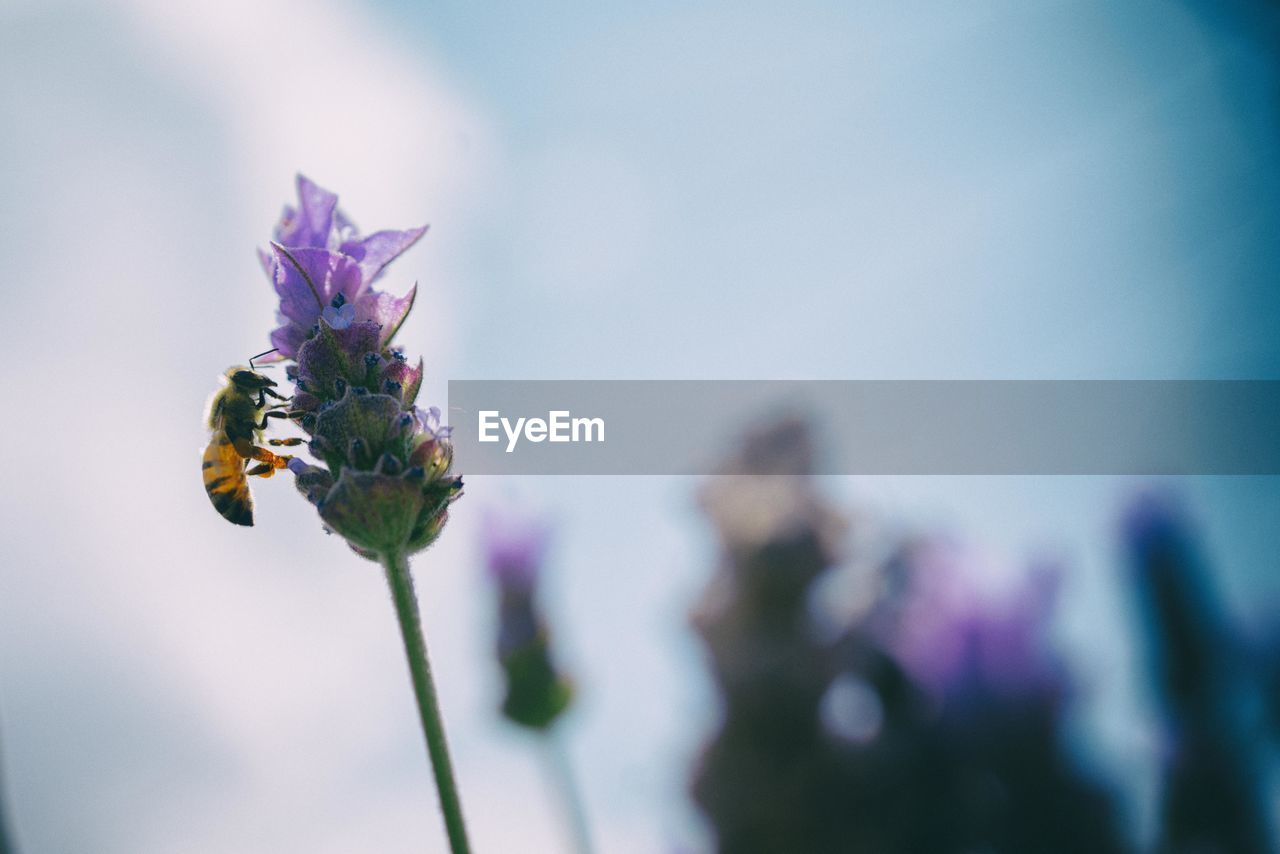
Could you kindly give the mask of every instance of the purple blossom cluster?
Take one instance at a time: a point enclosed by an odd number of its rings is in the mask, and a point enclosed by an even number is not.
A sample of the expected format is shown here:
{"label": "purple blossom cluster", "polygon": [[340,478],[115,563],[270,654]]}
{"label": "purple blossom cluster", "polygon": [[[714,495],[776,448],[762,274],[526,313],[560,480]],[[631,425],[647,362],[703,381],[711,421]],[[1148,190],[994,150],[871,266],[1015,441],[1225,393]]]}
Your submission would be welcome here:
{"label": "purple blossom cluster", "polygon": [[286,369],[295,386],[290,416],[310,437],[309,449],[321,464],[312,466],[296,458],[289,463],[300,491],[316,506],[327,529],[342,535],[356,552],[372,559],[403,558],[433,543],[447,520],[449,505],[461,494],[462,480],[451,473],[452,455],[448,427],[440,425],[440,410],[415,405],[423,376],[423,361],[412,363],[391,341],[412,308],[417,286],[401,298],[371,287],[390,263],[424,235],[426,227],[397,231],[380,231],[363,238],[337,205],[337,196],[298,176],[298,207],[286,207],[268,251],[260,251],[260,259],[279,296],[279,327],[270,334],[280,358],[294,360]]}
{"label": "purple blossom cluster", "polygon": [[[882,551],[888,556],[862,568],[860,608],[830,608],[841,586],[829,583],[842,554],[844,524],[816,490],[808,432],[803,422],[785,421],[754,431],[701,494],[703,507],[721,537],[721,565],[693,616],[723,700],[723,719],[694,770],[693,795],[712,825],[720,854],[873,852],[1115,852],[1140,850],[1132,828],[1123,829],[1110,790],[1079,764],[1064,724],[1076,687],[1049,637],[1060,573],[1041,566],[1003,600],[982,594],[956,547],[935,539],[906,540]],[[1137,606],[1161,736],[1158,823],[1150,851],[1267,854],[1277,850],[1267,753],[1280,733],[1280,621],[1253,639],[1227,611],[1198,550],[1195,529],[1176,500],[1152,493],[1134,502],[1123,519],[1129,570],[1124,578]]]}
{"label": "purple blossom cluster", "polygon": [[374,322],[382,328],[382,344],[388,343],[410,312],[416,293],[416,285],[402,298],[371,288],[389,264],[418,241],[428,231],[426,226],[401,231],[383,230],[362,238],[354,224],[337,207],[338,197],[301,175],[297,176],[298,207],[286,206],[276,227],[270,250],[259,250],[259,258],[280,299],[277,328],[269,336],[281,358],[296,358],[303,343],[312,336],[321,317],[340,326],[356,321]]}
{"label": "purple blossom cluster", "polygon": [[904,543],[872,572],[875,594],[855,616],[830,625],[818,618],[832,568],[841,561],[846,525],[815,488],[808,431],[802,422],[786,421],[750,433],[740,450],[702,490],[702,504],[721,537],[721,566],[693,615],[724,702],[722,722],[697,763],[692,794],[714,828],[720,854],[875,852],[1113,852],[1127,850],[1106,790],[1077,764],[1064,743],[1063,718],[1072,685],[1044,635],[1055,590],[1051,573],[1042,573],[1004,604],[968,597],[952,551],[934,541]]}

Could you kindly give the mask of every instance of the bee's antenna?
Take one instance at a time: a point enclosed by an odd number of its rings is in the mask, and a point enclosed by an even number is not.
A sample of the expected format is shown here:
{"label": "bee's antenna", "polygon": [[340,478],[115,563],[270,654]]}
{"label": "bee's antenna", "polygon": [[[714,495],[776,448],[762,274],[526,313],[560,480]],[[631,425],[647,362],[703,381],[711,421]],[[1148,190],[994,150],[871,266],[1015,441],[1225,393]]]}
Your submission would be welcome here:
{"label": "bee's antenna", "polygon": [[249,365],[251,370],[256,370],[256,367],[253,361],[264,356],[278,351],[278,348],[273,348],[256,355],[249,360]]}
{"label": "bee's antenna", "polygon": [[273,241],[270,245],[287,258],[302,277],[310,289],[319,306],[322,310],[325,307],[316,287],[310,276],[293,255],[283,246]]}

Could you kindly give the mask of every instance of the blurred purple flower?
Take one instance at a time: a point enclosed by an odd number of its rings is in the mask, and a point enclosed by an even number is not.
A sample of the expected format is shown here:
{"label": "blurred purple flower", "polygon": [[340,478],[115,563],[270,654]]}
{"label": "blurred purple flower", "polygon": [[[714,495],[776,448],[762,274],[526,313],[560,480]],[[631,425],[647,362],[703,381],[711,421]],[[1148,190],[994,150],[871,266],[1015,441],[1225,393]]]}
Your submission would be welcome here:
{"label": "blurred purple flower", "polygon": [[484,520],[483,543],[488,571],[492,579],[504,588],[517,587],[530,589],[535,586],[550,537],[550,527],[542,521],[509,513],[490,512]]}
{"label": "blurred purple flower", "polygon": [[[402,231],[384,230],[362,238],[352,223],[337,209],[337,197],[299,174],[298,181],[299,207],[286,207],[275,232],[270,251],[259,251],[260,259],[279,296],[278,328],[271,333],[272,344],[279,349],[279,358],[294,358],[324,313],[330,312],[330,323],[349,324],[355,321],[372,321],[382,326],[382,343],[390,341],[412,306],[416,293],[416,285],[402,298],[371,289],[388,264],[418,241],[426,230],[426,226]],[[343,303],[353,306],[343,311]]]}
{"label": "blurred purple flower", "polygon": [[535,730],[547,730],[570,705],[573,695],[572,682],[559,670],[552,654],[549,627],[537,600],[537,585],[550,531],[545,522],[512,514],[490,513],[485,520],[482,546],[486,555],[487,570],[498,591],[498,634],[494,650],[505,675],[506,691],[501,712],[513,722]]}
{"label": "blurred purple flower", "polygon": [[909,589],[897,620],[885,642],[920,687],[937,700],[960,703],[992,693],[1006,699],[1057,701],[1065,693],[1067,681],[1064,667],[1050,645],[1047,632],[1054,609],[1059,572],[1047,567],[1037,570],[1006,601],[976,594],[975,586],[944,546],[918,544],[912,551]]}
{"label": "blurred purple flower", "polygon": [[814,487],[811,443],[805,423],[786,419],[751,431],[720,477],[705,485],[700,501],[721,537],[721,566],[693,615],[722,698],[721,724],[701,756],[693,781],[693,794],[715,831],[717,854],[868,852],[1118,852],[1126,850],[1107,793],[1076,762],[1065,740],[1062,723],[1068,679],[1046,635],[1057,575],[1042,571],[1007,601],[995,602],[978,594],[974,574],[962,572],[954,550],[931,542],[901,544],[882,568],[864,564],[859,608],[826,608],[843,588],[830,568],[841,557],[841,517]]}

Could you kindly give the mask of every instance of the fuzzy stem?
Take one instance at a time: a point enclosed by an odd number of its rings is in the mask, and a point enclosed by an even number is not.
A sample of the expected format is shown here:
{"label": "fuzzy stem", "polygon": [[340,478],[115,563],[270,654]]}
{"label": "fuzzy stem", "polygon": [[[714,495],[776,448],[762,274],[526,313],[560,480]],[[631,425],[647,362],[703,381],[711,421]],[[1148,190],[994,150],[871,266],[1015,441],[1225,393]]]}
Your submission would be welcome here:
{"label": "fuzzy stem", "polygon": [[575,850],[580,854],[593,854],[593,847],[584,804],[578,787],[568,751],[559,727],[555,727],[541,735],[548,766],[556,787],[560,792]]}
{"label": "fuzzy stem", "polygon": [[470,849],[456,783],[449,754],[435,686],[431,672],[412,578],[406,557],[396,554],[384,555],[383,563],[392,595],[406,653],[422,725],[433,770],[441,808],[444,818],[452,854],[469,854]]}

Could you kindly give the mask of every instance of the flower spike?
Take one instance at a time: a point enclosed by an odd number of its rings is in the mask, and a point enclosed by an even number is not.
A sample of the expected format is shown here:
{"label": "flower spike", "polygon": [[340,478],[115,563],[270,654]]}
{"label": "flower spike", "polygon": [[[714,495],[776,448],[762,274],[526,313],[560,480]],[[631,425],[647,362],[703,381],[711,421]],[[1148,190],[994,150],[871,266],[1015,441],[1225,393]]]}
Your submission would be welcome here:
{"label": "flower spike", "polygon": [[340,535],[354,552],[383,566],[394,604],[453,854],[469,854],[469,845],[430,670],[407,558],[435,541],[446,523],[450,506],[462,493],[462,478],[451,472],[452,456],[448,427],[439,426],[439,409],[424,413],[415,405],[423,374],[423,361],[412,364],[390,344],[415,302],[416,285],[403,297],[373,290],[370,284],[383,274],[388,264],[420,239],[426,228],[378,232],[363,238],[337,206],[337,196],[301,175],[297,177],[298,207],[286,207],[267,251],[258,254],[279,298],[277,327],[269,336],[295,387],[288,415],[311,438],[307,446],[317,464],[294,458],[287,460],[298,490],[316,509],[325,531]]}

